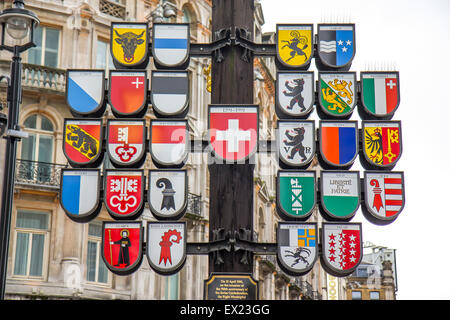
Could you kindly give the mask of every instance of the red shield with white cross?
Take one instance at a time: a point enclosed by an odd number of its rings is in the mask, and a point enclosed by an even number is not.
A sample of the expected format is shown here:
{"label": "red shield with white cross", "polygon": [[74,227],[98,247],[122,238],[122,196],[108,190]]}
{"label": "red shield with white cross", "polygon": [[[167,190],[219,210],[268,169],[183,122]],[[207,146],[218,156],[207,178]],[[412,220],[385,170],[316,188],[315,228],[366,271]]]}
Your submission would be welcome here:
{"label": "red shield with white cross", "polygon": [[209,138],[210,146],[215,156],[226,161],[236,162],[244,160],[248,158],[256,152],[258,140],[258,105],[209,105]]}

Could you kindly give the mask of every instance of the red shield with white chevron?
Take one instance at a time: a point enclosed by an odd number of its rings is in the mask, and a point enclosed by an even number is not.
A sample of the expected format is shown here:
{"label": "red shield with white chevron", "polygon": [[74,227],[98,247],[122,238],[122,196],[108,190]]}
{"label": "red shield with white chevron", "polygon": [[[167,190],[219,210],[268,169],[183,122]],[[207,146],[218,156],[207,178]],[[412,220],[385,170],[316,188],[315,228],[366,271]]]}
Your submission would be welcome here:
{"label": "red shield with white chevron", "polygon": [[258,140],[258,105],[209,105],[209,138],[210,146],[214,152],[215,156],[226,161],[236,162],[247,159],[256,152]]}
{"label": "red shield with white chevron", "polygon": [[404,184],[404,177],[403,172],[396,172],[366,171],[364,175],[365,197],[365,202],[363,207],[363,211],[369,219],[371,221],[377,224],[386,224],[395,220],[404,208],[405,201]]}

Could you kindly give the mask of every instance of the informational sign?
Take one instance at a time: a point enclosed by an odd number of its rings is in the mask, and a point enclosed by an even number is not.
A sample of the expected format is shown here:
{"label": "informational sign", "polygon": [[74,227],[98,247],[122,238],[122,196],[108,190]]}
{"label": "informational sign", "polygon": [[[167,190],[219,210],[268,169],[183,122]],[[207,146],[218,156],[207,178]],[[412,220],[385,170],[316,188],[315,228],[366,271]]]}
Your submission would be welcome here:
{"label": "informational sign", "polygon": [[280,164],[282,167],[293,168],[304,168],[308,166],[314,158],[316,146],[315,135],[315,124],[314,120],[300,120],[294,121],[290,120],[279,120],[277,126],[278,127],[277,134],[277,140]]}
{"label": "informational sign", "polygon": [[229,273],[212,273],[209,279],[206,279],[204,283],[204,300],[257,300],[259,297],[259,288],[258,281],[254,279],[251,274]]}
{"label": "informational sign", "polygon": [[144,199],[145,179],[143,170],[129,170],[127,169],[117,170],[105,169],[104,184],[104,202],[108,212],[114,219],[121,220],[129,219],[132,220],[137,218],[142,212],[145,204]]}
{"label": "informational sign", "polygon": [[300,276],[309,272],[313,267],[318,255],[318,240],[317,223],[288,223],[278,222],[277,241],[278,246],[277,253],[277,258],[278,264],[283,271],[293,276]]}
{"label": "informational sign", "polygon": [[313,44],[313,38],[314,36],[312,24],[301,24],[297,25],[293,24],[277,24],[276,29],[276,45],[277,61],[279,62],[280,66],[286,69],[293,68],[306,70],[309,66],[314,51]]}
{"label": "informational sign", "polygon": [[257,151],[259,125],[258,127],[258,105],[209,105],[209,138],[210,146],[215,156],[222,160],[233,162],[237,162],[245,160],[252,156]]}
{"label": "informational sign", "polygon": [[394,221],[402,211],[405,205],[404,174],[403,172],[366,171],[364,174],[364,179],[365,199],[363,208],[363,212],[368,220],[375,224],[381,225],[388,224]]}
{"label": "informational sign", "polygon": [[150,96],[153,110],[158,117],[179,117],[183,118],[187,114],[189,103],[189,80],[187,71],[152,71],[151,86],[151,94]]}
{"label": "informational sign", "polygon": [[277,210],[281,217],[286,220],[299,220],[303,221],[309,218],[312,213],[316,203],[316,176],[315,171],[305,171],[283,170],[279,170],[277,177]]}
{"label": "informational sign", "polygon": [[319,105],[318,112],[322,119],[348,119],[352,114],[354,109],[357,104],[357,87],[356,72],[319,72],[318,89],[317,87]]}
{"label": "informational sign", "polygon": [[101,208],[100,194],[101,184],[101,177],[99,169],[71,169],[65,168],[61,170],[61,174],[60,197],[59,195],[60,203],[62,208],[70,219],[76,222],[87,222],[95,218],[98,214]]}
{"label": "informational sign", "polygon": [[361,89],[360,114],[363,119],[375,119],[388,120],[392,118],[400,103],[399,72],[361,72],[360,77]]}
{"label": "informational sign", "polygon": [[64,137],[63,148],[64,154],[72,167],[96,167],[103,159],[102,144],[103,146],[103,128],[101,119],[64,119]]}
{"label": "informational sign", "polygon": [[107,268],[112,272],[119,275],[127,275],[132,273],[140,267],[143,256],[143,247],[144,231],[141,222],[103,222],[102,233],[102,258]]}
{"label": "informational sign", "polygon": [[130,118],[140,118],[146,113],[148,105],[147,104],[147,93],[148,89],[147,72],[134,70],[130,71],[118,70],[111,70],[109,76],[109,83],[108,98],[111,109],[116,118],[121,118],[125,117]]}
{"label": "informational sign", "polygon": [[369,170],[384,170],[390,170],[395,167],[402,154],[402,144],[401,121],[362,121],[362,126],[363,144],[361,152],[360,160],[363,167]]}
{"label": "informational sign", "polygon": [[186,222],[148,222],[147,227],[147,257],[150,267],[159,274],[168,275],[178,272],[183,266],[186,260]]}
{"label": "informational sign", "polygon": [[314,94],[314,72],[310,71],[301,72],[285,71],[283,72],[277,72],[276,91],[276,110],[277,116],[281,119],[306,118],[312,111],[315,99]]}
{"label": "informational sign", "polygon": [[360,178],[359,171],[321,171],[320,180],[320,189],[321,199],[319,207],[321,213],[325,219],[335,221],[348,221],[352,219],[360,205]]}
{"label": "informational sign", "polygon": [[107,151],[109,159],[114,166],[119,168],[126,167],[128,168],[141,167],[146,157],[146,131],[145,120],[127,119],[108,119],[106,131],[107,135]]}
{"label": "informational sign", "polygon": [[155,217],[160,220],[169,220],[167,219],[178,220],[186,211],[187,207],[188,179],[186,170],[149,170],[148,195],[148,201],[150,210]]}
{"label": "informational sign", "polygon": [[318,56],[322,65],[331,69],[340,69],[344,68],[349,69],[355,54],[355,24],[319,24],[317,37],[318,45]]}
{"label": "informational sign", "polygon": [[342,224],[336,223],[322,223],[322,237],[321,241],[322,245],[321,264],[325,271],[333,276],[340,277],[349,275],[355,270],[362,260],[363,252],[362,227],[361,223],[346,223]]}
{"label": "informational sign", "polygon": [[117,22],[111,24],[110,47],[114,65],[119,69],[133,68],[136,69],[145,69],[148,63],[149,59],[148,46],[149,48],[148,29],[148,24],[146,23]]}
{"label": "informational sign", "polygon": [[91,70],[69,69],[66,73],[66,100],[71,112],[74,117],[101,117],[105,110],[106,104],[106,100],[104,96],[105,90],[105,74],[104,70]]}
{"label": "informational sign", "polygon": [[186,69],[189,59],[190,41],[189,43],[190,35],[189,24],[153,23],[153,29],[152,49],[155,66],[159,69],[169,68],[182,69]]}
{"label": "informational sign", "polygon": [[320,149],[319,160],[324,168],[329,169],[350,168],[358,154],[359,147],[358,146],[358,121],[342,121],[320,120],[319,123],[319,141]]}

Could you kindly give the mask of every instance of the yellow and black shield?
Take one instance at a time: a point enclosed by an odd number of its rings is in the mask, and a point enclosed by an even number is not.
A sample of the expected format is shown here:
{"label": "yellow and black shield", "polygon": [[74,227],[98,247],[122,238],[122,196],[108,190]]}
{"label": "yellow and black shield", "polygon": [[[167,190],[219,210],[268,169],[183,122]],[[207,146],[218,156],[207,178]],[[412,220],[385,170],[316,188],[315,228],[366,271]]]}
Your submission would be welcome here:
{"label": "yellow and black shield", "polygon": [[282,25],[277,25],[277,36],[276,43],[277,59],[281,67],[285,69],[293,68],[302,69],[307,69],[309,66],[314,52],[313,43],[313,24],[284,24]]}
{"label": "yellow and black shield", "polygon": [[110,46],[114,64],[118,68],[141,68],[145,69],[149,61],[148,44],[148,25],[144,23],[112,23],[111,28],[111,41]]}

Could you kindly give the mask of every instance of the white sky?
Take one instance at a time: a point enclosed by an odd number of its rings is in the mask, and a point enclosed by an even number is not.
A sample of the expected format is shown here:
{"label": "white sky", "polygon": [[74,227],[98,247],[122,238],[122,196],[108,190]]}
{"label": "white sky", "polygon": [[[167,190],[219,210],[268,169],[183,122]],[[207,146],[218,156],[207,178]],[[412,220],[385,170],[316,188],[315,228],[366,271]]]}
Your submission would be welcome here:
{"label": "white sky", "polygon": [[[446,88],[445,78],[450,69],[450,0],[379,0],[375,1],[347,0],[334,1],[328,0],[261,0],[265,21],[263,32],[275,31],[276,23],[313,23],[315,34],[319,23],[355,23],[356,33],[356,53],[350,71],[356,71],[359,80],[359,71],[394,70],[400,71],[400,86],[401,96],[400,105],[393,120],[402,120],[403,154],[393,171],[405,171],[405,208],[396,221],[386,226],[376,226],[367,221],[359,210],[352,222],[363,222],[363,240],[397,250],[398,299],[450,299],[450,278],[448,274],[450,259],[449,248],[450,205],[444,205],[444,199],[450,198],[450,171],[449,167],[450,151],[450,95]],[[357,159],[351,170],[363,172]],[[351,120],[360,120],[356,108]],[[313,60],[309,70],[317,71]]]}

